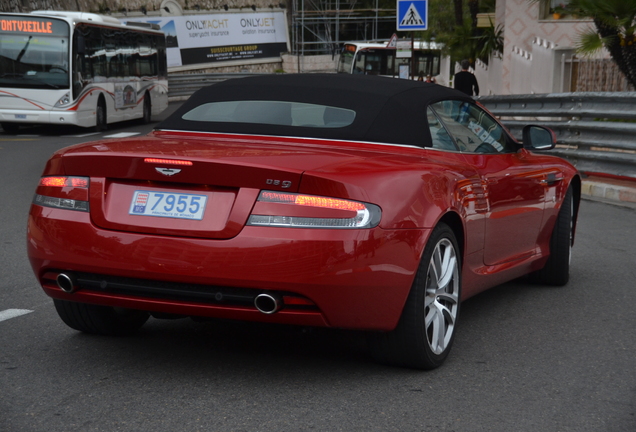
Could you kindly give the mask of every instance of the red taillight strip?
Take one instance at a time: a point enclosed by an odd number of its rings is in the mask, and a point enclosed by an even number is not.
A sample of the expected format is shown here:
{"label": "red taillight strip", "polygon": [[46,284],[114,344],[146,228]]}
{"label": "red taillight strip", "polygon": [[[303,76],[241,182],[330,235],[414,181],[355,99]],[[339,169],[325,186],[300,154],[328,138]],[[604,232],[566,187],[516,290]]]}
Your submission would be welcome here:
{"label": "red taillight strip", "polygon": [[190,166],[194,165],[191,161],[181,160],[164,159],[156,158],[145,158],[144,161],[146,163],[165,164],[169,165]]}
{"label": "red taillight strip", "polygon": [[86,177],[80,177],[58,176],[52,176],[48,177],[43,177],[40,179],[39,186],[60,187],[67,187],[88,188],[89,184],[89,179]]}
{"label": "red taillight strip", "polygon": [[316,207],[357,211],[366,209],[366,206],[362,203],[338,199],[314,196],[298,195],[296,198],[295,204]]}
{"label": "red taillight strip", "polygon": [[348,210],[353,211],[364,210],[367,208],[363,203],[359,202],[333,198],[308,195],[304,195],[287,193],[282,193],[267,191],[263,191],[259,199],[260,201],[284,203],[307,206],[333,209]]}

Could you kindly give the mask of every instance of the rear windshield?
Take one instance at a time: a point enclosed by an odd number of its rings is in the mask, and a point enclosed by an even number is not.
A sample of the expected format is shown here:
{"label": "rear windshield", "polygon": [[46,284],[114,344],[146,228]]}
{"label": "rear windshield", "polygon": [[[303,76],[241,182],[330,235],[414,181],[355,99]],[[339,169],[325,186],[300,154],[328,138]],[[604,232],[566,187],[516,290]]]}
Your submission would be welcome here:
{"label": "rear windshield", "polygon": [[356,115],[355,111],[348,109],[322,105],[284,101],[246,100],[248,101],[227,101],[206,103],[196,107],[182,115],[182,119],[190,121],[206,122],[245,123],[303,127],[322,128],[337,128],[349,126],[353,123]]}

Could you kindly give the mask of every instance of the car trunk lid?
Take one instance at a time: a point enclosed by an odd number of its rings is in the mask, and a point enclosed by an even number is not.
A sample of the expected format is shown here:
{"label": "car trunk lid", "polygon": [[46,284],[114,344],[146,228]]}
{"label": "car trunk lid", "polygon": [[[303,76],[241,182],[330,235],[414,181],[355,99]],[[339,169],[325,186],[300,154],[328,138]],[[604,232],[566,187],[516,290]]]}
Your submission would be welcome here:
{"label": "car trunk lid", "polygon": [[101,141],[70,148],[60,155],[65,172],[90,177],[90,213],[93,224],[105,229],[151,234],[221,239],[230,238],[238,234],[245,224],[261,189],[297,192],[302,174],[306,170],[316,170],[323,166],[358,159],[362,156],[331,149],[322,149],[314,146],[296,147],[288,144],[262,143],[247,140],[207,139],[179,139],[144,137],[136,139]]}

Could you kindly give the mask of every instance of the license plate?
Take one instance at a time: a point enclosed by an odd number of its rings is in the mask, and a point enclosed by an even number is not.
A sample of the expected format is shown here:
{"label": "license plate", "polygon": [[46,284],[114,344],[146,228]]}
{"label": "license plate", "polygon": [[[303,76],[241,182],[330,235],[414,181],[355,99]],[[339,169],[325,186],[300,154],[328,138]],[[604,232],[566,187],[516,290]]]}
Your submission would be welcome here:
{"label": "license plate", "polygon": [[25,119],[27,118],[26,114],[15,114],[15,119]]}
{"label": "license plate", "polygon": [[207,196],[203,195],[149,191],[135,191],[129,210],[129,214],[184,219],[201,220],[203,217],[207,200]]}

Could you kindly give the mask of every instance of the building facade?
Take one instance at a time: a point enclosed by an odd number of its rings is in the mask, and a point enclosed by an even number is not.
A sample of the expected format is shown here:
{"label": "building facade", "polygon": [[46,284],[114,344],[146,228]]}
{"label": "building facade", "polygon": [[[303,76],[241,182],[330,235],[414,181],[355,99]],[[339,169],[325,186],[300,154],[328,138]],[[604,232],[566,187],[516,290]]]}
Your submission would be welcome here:
{"label": "building facade", "polygon": [[553,93],[575,91],[616,91],[627,90],[626,82],[605,51],[592,58],[580,58],[576,54],[576,47],[579,34],[595,26],[590,18],[567,15],[561,9],[568,0],[497,0],[496,9],[496,26],[504,25],[504,56],[491,58],[488,65],[478,61],[475,71],[483,95],[492,94],[516,94]]}

